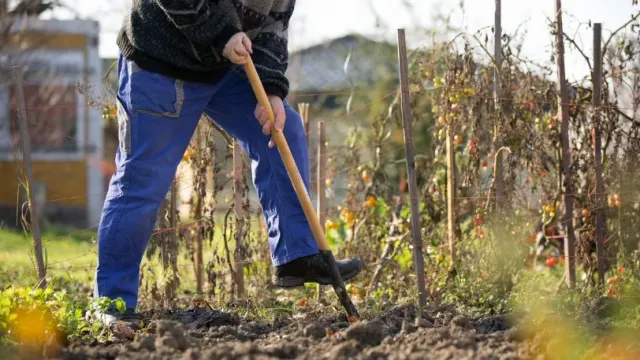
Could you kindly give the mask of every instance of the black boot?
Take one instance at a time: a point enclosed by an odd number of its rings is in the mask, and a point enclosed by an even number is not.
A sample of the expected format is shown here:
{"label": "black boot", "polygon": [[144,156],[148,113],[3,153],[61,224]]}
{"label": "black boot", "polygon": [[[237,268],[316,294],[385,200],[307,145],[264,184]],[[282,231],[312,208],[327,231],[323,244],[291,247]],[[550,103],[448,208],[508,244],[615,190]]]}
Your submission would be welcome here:
{"label": "black boot", "polygon": [[[276,272],[273,281],[276,287],[286,288],[302,286],[306,283],[317,283],[321,285],[333,285],[329,273],[329,268],[320,254],[313,255],[296,259],[286,264],[276,267]],[[341,260],[336,260],[337,266],[342,278],[346,282],[353,278],[361,272],[361,261],[359,257],[353,257]]]}

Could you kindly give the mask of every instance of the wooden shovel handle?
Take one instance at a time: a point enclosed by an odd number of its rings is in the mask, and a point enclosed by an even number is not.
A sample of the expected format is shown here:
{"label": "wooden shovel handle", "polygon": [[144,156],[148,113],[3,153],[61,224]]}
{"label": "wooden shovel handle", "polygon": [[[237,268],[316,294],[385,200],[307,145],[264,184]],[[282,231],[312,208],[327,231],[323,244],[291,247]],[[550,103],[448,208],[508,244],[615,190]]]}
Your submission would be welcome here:
{"label": "wooden shovel handle", "polygon": [[[321,225],[299,172],[287,142],[282,131],[271,128],[271,135],[281,156],[297,196],[302,206],[306,218],[309,224],[315,240],[320,250],[331,250],[326,240],[323,227]],[[254,64],[250,57],[248,61],[244,66],[245,70],[258,102],[267,113],[269,120],[275,122],[275,116],[268,97],[260,79]]]}

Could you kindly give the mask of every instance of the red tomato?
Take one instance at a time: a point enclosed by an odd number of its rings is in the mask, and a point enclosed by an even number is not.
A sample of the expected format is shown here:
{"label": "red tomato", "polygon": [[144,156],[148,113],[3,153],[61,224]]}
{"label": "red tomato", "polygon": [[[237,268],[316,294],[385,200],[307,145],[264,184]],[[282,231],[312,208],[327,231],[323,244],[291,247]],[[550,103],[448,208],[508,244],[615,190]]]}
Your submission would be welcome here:
{"label": "red tomato", "polygon": [[555,258],[551,257],[546,260],[546,265],[547,267],[551,267],[555,264],[556,260]]}

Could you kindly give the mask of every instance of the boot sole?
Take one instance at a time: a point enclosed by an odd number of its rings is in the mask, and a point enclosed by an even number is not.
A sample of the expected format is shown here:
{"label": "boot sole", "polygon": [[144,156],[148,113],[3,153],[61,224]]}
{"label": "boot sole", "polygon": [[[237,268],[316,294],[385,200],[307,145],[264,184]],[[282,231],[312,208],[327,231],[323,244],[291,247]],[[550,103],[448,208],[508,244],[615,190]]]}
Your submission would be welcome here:
{"label": "boot sole", "polygon": [[[305,283],[316,283],[322,285],[331,285],[333,284],[330,278],[326,277],[316,277],[312,279],[307,278],[295,277],[288,276],[286,277],[278,278],[274,278],[273,283],[274,286],[280,288],[292,288],[304,286]],[[342,275],[343,282],[347,282],[352,279],[360,273],[361,269],[357,269],[353,271]]]}

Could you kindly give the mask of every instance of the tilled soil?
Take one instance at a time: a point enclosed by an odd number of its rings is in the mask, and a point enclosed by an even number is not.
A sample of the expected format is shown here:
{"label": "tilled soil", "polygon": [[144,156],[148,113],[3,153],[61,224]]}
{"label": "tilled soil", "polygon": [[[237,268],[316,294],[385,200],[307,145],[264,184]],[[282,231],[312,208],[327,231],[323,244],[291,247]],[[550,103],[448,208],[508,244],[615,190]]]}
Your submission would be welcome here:
{"label": "tilled soil", "polygon": [[248,322],[231,315],[213,310],[193,309],[163,316],[172,320],[155,320],[132,341],[115,341],[99,344],[81,344],[72,345],[62,351],[61,358],[65,360],[78,359],[115,359],[120,360],[153,359],[203,360],[214,359],[515,359],[532,358],[533,348],[518,340],[517,331],[511,327],[505,317],[499,316],[470,319],[448,308],[430,309],[424,316],[416,317],[416,309],[411,305],[395,306],[378,316],[350,325],[343,315],[324,316],[320,317],[311,315],[298,319],[284,319],[268,323]]}

